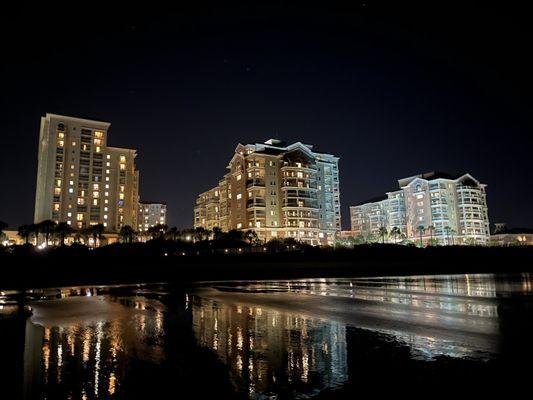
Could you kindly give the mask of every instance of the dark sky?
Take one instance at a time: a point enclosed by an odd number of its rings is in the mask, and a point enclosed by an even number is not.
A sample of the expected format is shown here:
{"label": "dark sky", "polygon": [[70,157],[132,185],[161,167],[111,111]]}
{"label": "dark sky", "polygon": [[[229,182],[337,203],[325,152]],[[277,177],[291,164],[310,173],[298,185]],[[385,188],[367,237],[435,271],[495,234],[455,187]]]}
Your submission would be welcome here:
{"label": "dark sky", "polygon": [[533,226],[532,143],[532,36],[529,12],[503,1],[497,6],[426,2],[426,6],[407,2],[355,1],[348,7],[325,2],[321,6],[288,6],[279,1],[248,1],[235,7],[202,5],[195,8],[158,8],[153,2],[121,9],[55,9],[47,4],[38,10],[29,6],[2,12],[0,80],[1,85],[0,218],[14,228],[33,219],[39,117],[48,112],[110,121],[109,145],[138,148],[142,199],[167,201],[169,208],[169,226],[190,227],[195,196],[218,183],[238,142],[261,142],[271,137],[314,144],[318,150],[340,155],[343,229],[349,229],[348,206],[397,187],[396,179],[431,170],[471,173],[487,185],[490,221],[505,221],[512,226]]}

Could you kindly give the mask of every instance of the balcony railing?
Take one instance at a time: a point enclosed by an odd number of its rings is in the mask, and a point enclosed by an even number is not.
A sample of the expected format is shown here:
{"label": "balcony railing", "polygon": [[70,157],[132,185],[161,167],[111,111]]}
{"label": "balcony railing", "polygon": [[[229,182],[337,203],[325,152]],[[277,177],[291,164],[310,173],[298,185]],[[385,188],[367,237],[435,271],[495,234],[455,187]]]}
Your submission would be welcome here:
{"label": "balcony railing", "polygon": [[259,200],[255,199],[257,200],[248,200],[247,203],[247,208],[258,207],[264,207],[266,206],[266,202],[263,200]]}
{"label": "balcony railing", "polygon": [[259,179],[255,178],[257,179],[248,179],[246,182],[246,186],[247,188],[255,186],[258,187],[265,187],[265,180],[263,179]]}

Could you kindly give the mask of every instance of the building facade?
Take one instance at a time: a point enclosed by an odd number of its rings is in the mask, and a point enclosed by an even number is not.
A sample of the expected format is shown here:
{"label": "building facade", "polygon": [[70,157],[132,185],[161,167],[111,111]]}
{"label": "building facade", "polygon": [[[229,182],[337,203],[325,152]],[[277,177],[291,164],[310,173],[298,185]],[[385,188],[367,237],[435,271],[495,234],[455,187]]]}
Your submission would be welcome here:
{"label": "building facade", "polygon": [[47,114],[41,120],[38,160],[38,167],[34,223],[49,219],[57,222],[65,222],[78,229],[101,223],[108,232],[118,232],[123,225],[137,226],[138,189],[139,173],[135,166],[136,150],[108,146],[107,135],[110,123],[51,114]]}
{"label": "building facade", "polygon": [[236,147],[235,152],[227,167],[228,171],[215,187],[199,195],[194,210],[194,226],[209,229],[218,227],[225,231],[254,229],[263,242],[276,238],[292,238],[313,245],[333,243],[336,234],[341,228],[339,173],[338,163],[339,157],[314,151],[312,146],[298,142],[288,145],[278,140],[270,139],[264,143],[240,144]]}
{"label": "building facade", "polygon": [[167,207],[166,203],[158,202],[151,202],[143,201],[139,203],[138,210],[138,219],[137,217],[138,226],[137,227],[139,232],[145,232],[151,227],[158,225],[166,225]]}
{"label": "building facade", "polygon": [[488,244],[490,238],[488,212],[485,189],[486,185],[482,184],[469,174],[465,174],[454,176],[447,174],[431,172],[398,180],[399,190],[387,192],[385,196],[350,207],[351,226],[355,236],[362,236],[372,239],[380,235],[380,228],[385,227],[389,233],[393,228],[398,228],[399,232],[395,238],[389,237],[389,241],[401,238],[412,240],[419,240],[422,232],[422,240],[426,242],[432,239],[441,244]]}

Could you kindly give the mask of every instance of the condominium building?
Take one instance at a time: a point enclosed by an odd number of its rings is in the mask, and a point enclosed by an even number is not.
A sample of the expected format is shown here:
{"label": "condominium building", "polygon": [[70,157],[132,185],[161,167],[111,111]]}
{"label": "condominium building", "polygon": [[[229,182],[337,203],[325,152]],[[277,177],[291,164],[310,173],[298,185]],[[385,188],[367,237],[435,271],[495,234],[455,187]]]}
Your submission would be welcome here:
{"label": "condominium building", "polygon": [[158,225],[166,225],[167,207],[166,203],[158,202],[151,202],[143,201],[139,202],[138,211],[138,220],[137,218],[139,232],[147,231],[151,227]]}
{"label": "condominium building", "polygon": [[137,226],[138,186],[139,175],[135,165],[136,150],[108,146],[107,133],[111,123],[51,114],[47,114],[41,120],[35,210],[34,219],[36,223],[49,219],[58,222],[65,222],[79,229],[99,223],[103,224],[108,232],[117,232],[123,225]]}
{"label": "condominium building", "polygon": [[490,238],[488,212],[485,189],[486,185],[481,183],[469,174],[453,175],[435,172],[430,172],[398,180],[399,189],[387,193],[381,197],[350,207],[350,214],[352,229],[355,236],[374,237],[380,236],[380,228],[385,228],[389,232],[394,228],[398,228],[401,233],[396,236],[410,239],[419,239],[422,233],[423,242],[433,239],[442,244],[448,244],[473,243],[484,244],[488,243]]}
{"label": "condominium building", "polygon": [[254,229],[261,240],[267,241],[276,238],[292,238],[314,245],[333,243],[335,235],[341,228],[338,156],[315,151],[312,146],[297,142],[290,145],[275,139],[270,139],[264,143],[240,144],[236,147],[235,152],[227,167],[228,171],[215,187],[199,195],[194,210],[194,226],[210,229],[218,227],[225,231],[234,229],[241,230]]}

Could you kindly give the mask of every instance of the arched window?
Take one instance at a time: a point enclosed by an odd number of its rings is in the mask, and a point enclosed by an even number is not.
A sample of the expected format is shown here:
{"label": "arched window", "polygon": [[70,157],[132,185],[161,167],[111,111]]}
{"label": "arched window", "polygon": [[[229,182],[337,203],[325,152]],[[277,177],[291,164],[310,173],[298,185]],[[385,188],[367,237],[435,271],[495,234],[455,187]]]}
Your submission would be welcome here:
{"label": "arched window", "polygon": [[417,184],[416,187],[416,192],[420,192],[422,189],[420,184]]}

